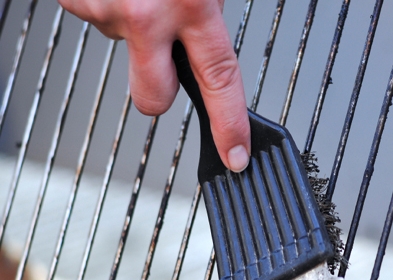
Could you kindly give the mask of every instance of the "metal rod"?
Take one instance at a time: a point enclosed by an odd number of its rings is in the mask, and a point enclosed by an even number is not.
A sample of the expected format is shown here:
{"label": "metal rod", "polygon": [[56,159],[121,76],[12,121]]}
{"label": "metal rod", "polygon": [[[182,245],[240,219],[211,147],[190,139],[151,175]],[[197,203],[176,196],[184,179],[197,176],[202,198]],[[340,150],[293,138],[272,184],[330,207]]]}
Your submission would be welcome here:
{"label": "metal rod", "polygon": [[35,122],[38,110],[45,85],[52,58],[53,53],[57,45],[58,39],[60,32],[60,26],[63,15],[63,9],[58,8],[49,40],[47,52],[45,56],[38,83],[36,92],[35,92],[33,101],[28,118],[16,164],[11,183],[10,190],[5,209],[0,230],[0,247],[3,239],[6,226],[13,203],[22,168],[23,166],[30,139]]}
{"label": "metal rod", "polygon": [[74,180],[72,184],[71,191],[60,232],[56,247],[55,254],[53,258],[51,272],[48,279],[53,279],[63,246],[65,237],[71,217],[79,187],[80,182],[85,165],[88,152],[89,152],[91,141],[94,131],[103,96],[104,89],[109,75],[109,68],[108,68],[112,61],[116,47],[116,42],[111,40],[110,40],[101,75],[98,85],[97,91],[85,137],[79,156],[78,164],[76,170]]}
{"label": "metal rod", "polygon": [[[42,96],[47,77],[55,48],[57,45],[60,33],[61,25],[64,13],[63,9],[59,7],[56,14],[53,25],[51,35],[49,40],[47,53],[45,57],[44,64],[42,68],[40,77],[32,108],[29,115],[29,123],[25,131],[25,135],[28,135],[24,140],[22,144],[25,148],[19,155],[18,162],[20,157],[21,161],[20,169],[24,161],[28,144],[33,128]],[[16,279],[22,279],[25,269],[25,268],[29,255],[35,232],[36,226],[45,194],[46,188],[43,186],[40,190],[36,205],[33,214],[32,222],[29,231],[26,241],[23,253],[18,269]],[[20,171],[18,171],[18,179],[16,183],[19,179]]]}
{"label": "metal rod", "polygon": [[316,132],[319,122],[326,94],[329,86],[332,82],[331,75],[335,60],[338,50],[348,11],[350,3],[350,0],[344,0],[342,4],[338,19],[329,54],[325,69],[323,76],[320,90],[316,104],[314,110],[313,115],[308,133],[304,150],[304,154],[311,152],[312,147]]}
{"label": "metal rod", "polygon": [[119,121],[117,130],[111,153],[109,158],[103,183],[93,219],[88,238],[88,240],[84,254],[81,268],[79,276],[79,279],[83,279],[86,271],[91,252],[98,226],[104,203],[110,181],[113,173],[113,169],[117,156],[129,111],[132,101],[130,92],[128,91],[121,116]]}
{"label": "metal rod", "polygon": [[[21,60],[25,49],[27,36],[28,36],[35,11],[36,5],[39,0],[32,0],[29,7],[26,17],[23,22],[22,31],[17,43],[16,50],[16,54],[15,54],[11,72],[9,76],[5,90],[3,95],[3,99],[1,103],[0,110],[0,137],[8,108],[8,104],[11,96],[19,69]],[[1,244],[1,230],[0,232],[0,246]]]}
{"label": "metal rod", "polygon": [[379,278],[379,274],[380,272],[383,259],[386,249],[390,233],[392,227],[393,219],[393,193],[392,195],[388,210],[381,237],[376,257],[371,277],[371,280],[375,280]]}
{"label": "metal rod", "polygon": [[246,1],[239,27],[235,40],[234,49],[236,56],[238,57],[240,53],[241,47],[242,46],[246,30],[250,15],[252,7],[254,0],[246,0]]}
{"label": "metal rod", "polygon": [[167,180],[159,211],[156,222],[148,252],[143,271],[142,279],[147,279],[149,276],[152,263],[157,243],[163,224],[165,214],[169,200],[175,177],[178,167],[179,162],[184,145],[188,128],[190,121],[192,112],[194,107],[191,101],[192,100],[188,100],[186,107],[185,113],[182,124],[180,133],[174,154],[169,176]]}
{"label": "metal rod", "polygon": [[174,274],[173,272],[172,280],[176,280],[179,279],[181,270],[183,265],[187,248],[194,223],[197,212],[200,199],[202,195],[202,189],[199,183],[197,185],[190,209],[187,222],[180,249],[178,255],[177,261],[175,267]]}
{"label": "metal rod", "polygon": [[2,33],[6,18],[8,14],[9,9],[11,2],[11,0],[5,0],[3,6],[3,7],[0,11],[0,39],[2,34]]}
{"label": "metal rod", "polygon": [[367,35],[366,41],[362,55],[355,82],[349,105],[346,116],[341,135],[332,170],[330,177],[329,183],[327,189],[326,197],[328,201],[331,201],[334,191],[339,173],[347,142],[353,119],[355,112],[358,99],[360,92],[368,61],[371,50],[374,37],[378,23],[379,18],[383,2],[383,0],[377,0],[374,9],[373,13],[371,17],[371,21]]}
{"label": "metal rod", "polygon": [[296,57],[294,68],[290,80],[288,88],[287,93],[286,99],[282,111],[280,121],[281,126],[286,124],[286,123],[293,96],[301,66],[308,39],[310,31],[312,26],[316,8],[318,0],[311,0],[309,5],[305,23],[302,34],[298,49],[297,58]]}
{"label": "metal rod", "polygon": [[[72,68],[71,76],[68,82],[63,101],[62,105],[59,112],[58,118],[52,140],[50,150],[48,154],[43,177],[36,206],[34,213],[34,216],[32,220],[31,227],[27,240],[24,256],[26,257],[26,260],[23,258],[21,263],[26,263],[28,257],[28,253],[30,250],[31,244],[35,231],[40,214],[43,202],[45,198],[45,194],[47,189],[50,176],[53,168],[54,162],[61,136],[64,126],[70,101],[71,99],[78,70],[80,65],[81,57],[81,53],[84,47],[83,43],[79,42],[80,46],[79,44],[77,51],[78,55],[75,57],[74,62]],[[88,24],[85,23],[83,29],[84,33],[88,28]]]}
{"label": "metal rod", "polygon": [[[390,74],[389,81],[385,96],[382,105],[381,111],[378,120],[366,167],[364,172],[363,179],[361,184],[357,201],[346,244],[344,252],[344,258],[349,261],[359,223],[371,178],[373,174],[374,168],[375,163],[381,140],[387,118],[388,112],[391,105],[393,93],[393,67]],[[344,277],[347,267],[342,265],[340,268],[339,276]]]}
{"label": "metal rod", "polygon": [[[34,125],[37,114],[40,101],[41,100],[47,76],[52,59],[54,50],[58,42],[58,39],[60,35],[61,25],[63,20],[64,10],[59,6],[56,13],[55,19],[53,23],[52,33],[49,40],[47,53],[45,57],[44,66],[42,67],[40,79],[38,83],[38,88],[35,97],[37,100],[36,106],[32,107],[29,118],[32,119],[31,126],[26,129],[29,135],[29,140]],[[35,232],[40,214],[46,191],[46,182],[41,187],[38,196],[37,202],[34,209],[34,212],[30,227],[25,246],[21,260],[19,264],[18,271],[17,275],[15,279],[21,280],[25,271],[26,266],[30,253],[31,246],[33,242]],[[26,147],[25,152],[27,149],[28,143],[25,144]],[[25,158],[25,154],[24,152],[23,158]],[[20,172],[17,174],[20,175]]]}
{"label": "metal rod", "polygon": [[271,28],[265,48],[263,57],[260,69],[258,74],[255,92],[250,108],[252,111],[256,111],[258,105],[262,90],[266,74],[270,59],[274,44],[283,11],[285,3],[285,0],[278,0],[275,13],[272,24]]}
{"label": "metal rod", "polygon": [[215,254],[214,247],[211,252],[211,254],[208,263],[204,279],[207,280],[211,280],[213,274],[215,263],[216,257],[215,259]]}
{"label": "metal rod", "polygon": [[121,261],[123,254],[129,231],[132,221],[134,212],[144,177],[146,168],[150,154],[151,149],[155,135],[159,119],[158,115],[157,117],[153,117],[145,143],[143,154],[140,163],[139,167],[134,184],[133,190],[130,201],[128,207],[118,247],[112,267],[110,278],[112,280],[116,279],[118,271]]}
{"label": "metal rod", "polygon": [[[45,171],[45,175],[43,185],[47,186],[46,185],[52,169],[53,167],[54,159],[56,155],[61,136],[64,126],[69,106],[74,90],[74,88],[83,57],[90,28],[90,24],[84,21],[74,57],[73,62],[64,97],[59,113],[53,138],[50,152],[48,155]],[[57,243],[54,255],[48,276],[48,279],[53,279],[57,268],[58,262],[61,252],[63,245],[65,234],[60,234]],[[67,226],[63,224],[62,228],[61,233],[64,233]]]}

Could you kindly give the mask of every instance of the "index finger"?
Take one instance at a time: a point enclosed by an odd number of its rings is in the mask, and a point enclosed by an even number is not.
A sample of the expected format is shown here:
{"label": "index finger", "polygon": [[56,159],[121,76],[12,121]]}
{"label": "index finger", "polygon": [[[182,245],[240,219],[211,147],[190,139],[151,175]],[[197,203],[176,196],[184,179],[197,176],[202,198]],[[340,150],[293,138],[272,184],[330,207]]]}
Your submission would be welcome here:
{"label": "index finger", "polygon": [[198,82],[202,95],[210,120],[213,137],[219,154],[224,165],[233,171],[238,172],[243,170],[247,166],[251,149],[250,138],[250,129],[243,85],[240,69],[235,54],[233,50],[227,30],[219,9],[218,9],[206,19],[202,21],[199,27],[190,27],[184,34],[181,39],[187,51],[192,69]]}

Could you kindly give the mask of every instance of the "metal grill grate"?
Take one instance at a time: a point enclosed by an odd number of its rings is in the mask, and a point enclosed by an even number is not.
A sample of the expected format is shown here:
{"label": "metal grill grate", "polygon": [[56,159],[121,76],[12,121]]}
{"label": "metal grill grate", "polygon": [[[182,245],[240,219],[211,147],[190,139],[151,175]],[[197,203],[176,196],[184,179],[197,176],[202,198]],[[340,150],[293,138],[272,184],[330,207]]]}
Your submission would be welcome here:
{"label": "metal grill grate", "polygon": [[[184,92],[180,92],[172,110],[163,116],[153,118],[143,117],[134,110],[127,86],[126,50],[123,43],[107,40],[89,25],[64,12],[55,2],[47,0],[18,1],[4,0],[0,2],[0,184],[0,204],[3,208],[0,229],[0,252],[15,255],[18,264],[15,279],[29,276],[37,261],[43,268],[42,279],[148,279],[211,279],[214,275],[214,255],[204,205],[199,205],[202,189],[196,182],[198,128],[192,119],[193,107]],[[392,125],[386,122],[392,100],[393,70],[389,73],[393,60],[391,27],[393,23],[389,12],[393,7],[393,1],[370,0],[363,3],[337,2],[312,0],[308,3],[279,0],[275,3],[249,0],[226,3],[224,14],[230,30],[236,30],[234,47],[242,68],[251,109],[288,127],[298,144],[305,143],[304,152],[317,152],[322,176],[330,173],[327,197],[335,202],[341,218],[346,246],[344,255],[350,262],[349,270],[342,266],[338,273],[346,279],[391,279],[393,262],[392,245],[388,241],[393,219],[392,185],[388,175],[393,155],[390,140],[393,136]],[[267,43],[260,39],[268,34]]]}

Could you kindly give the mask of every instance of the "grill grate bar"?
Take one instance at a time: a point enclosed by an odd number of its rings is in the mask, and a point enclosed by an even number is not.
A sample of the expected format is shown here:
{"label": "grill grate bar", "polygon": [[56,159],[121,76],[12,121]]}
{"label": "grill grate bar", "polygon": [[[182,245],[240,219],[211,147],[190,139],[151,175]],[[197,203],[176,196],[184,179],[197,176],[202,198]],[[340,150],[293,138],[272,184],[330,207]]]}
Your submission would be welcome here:
{"label": "grill grate bar", "polygon": [[208,263],[205,275],[204,280],[211,280],[214,269],[216,256],[215,254],[214,247],[211,252],[211,254]]}
{"label": "grill grate bar", "polygon": [[115,138],[110,156],[109,161],[107,165],[106,172],[99,199],[97,205],[92,224],[89,234],[86,249],[84,254],[83,263],[80,274],[79,278],[82,279],[86,270],[89,258],[96,233],[102,210],[107,191],[111,177],[113,172],[113,168],[117,157],[118,151],[126,122],[128,113],[132,102],[131,96],[128,91],[118,126]]}
{"label": "grill grate bar", "polygon": [[[48,157],[47,164],[45,169],[47,173],[47,179],[45,183],[46,185],[49,178],[49,175],[53,167],[54,161],[60,140],[61,134],[63,130],[67,113],[69,106],[70,101],[72,97],[76,80],[80,67],[90,29],[90,24],[84,21],[78,44],[78,45],[75,53],[70,76],[68,80],[66,91],[63,101],[62,106],[60,110],[52,143],[51,149]],[[63,225],[61,230],[62,234],[57,241],[55,252],[49,272],[48,279],[53,279],[55,275],[59,258],[60,256],[63,245],[65,235],[63,229],[68,225]]]}
{"label": "grill grate bar", "polygon": [[[19,264],[18,271],[16,279],[21,280],[23,276],[30,252],[38,220],[41,210],[47,188],[47,184],[49,179],[50,170],[44,176],[42,184],[40,189],[39,194],[34,211],[33,217],[23,253],[21,260]],[[52,32],[49,40],[48,51],[45,59],[43,68],[42,70],[37,93],[38,93],[41,99],[44,87],[45,82],[52,58],[53,52],[57,43],[60,32],[63,17],[64,13],[63,9],[59,7],[54,20]],[[36,117],[39,105],[39,101],[37,101],[37,106],[32,111],[34,115],[34,119]],[[34,125],[33,122],[30,131],[30,136]],[[26,151],[27,149],[27,143],[26,145]]]}
{"label": "grill grate bar", "polygon": [[331,201],[339,173],[347,142],[358,99],[360,92],[367,65],[371,50],[374,37],[377,27],[380,14],[382,8],[383,0],[376,0],[376,1],[369,28],[367,35],[365,44],[355,82],[349,105],[347,112],[340,139],[328,185],[326,195],[327,200]]}
{"label": "grill grate bar", "polygon": [[255,92],[250,108],[252,111],[256,111],[259,101],[266,74],[270,59],[278,29],[283,11],[285,0],[278,0],[276,9],[271,28],[266,45],[264,52],[264,55],[262,60],[261,67],[258,74]]}
{"label": "grill grate bar", "polygon": [[[29,131],[29,139],[33,128],[38,109],[41,99],[47,74],[48,73],[50,64],[55,46],[56,46],[58,37],[60,33],[61,24],[63,19],[64,12],[62,8],[58,8],[55,19],[53,24],[53,28],[51,36],[49,40],[48,51],[44,63],[39,83],[38,90],[35,97],[36,102],[33,106],[29,119],[31,119],[31,126],[25,131]],[[18,269],[18,273],[15,279],[22,279],[29,256],[31,247],[34,237],[35,232],[37,225],[38,219],[40,215],[47,188],[47,184],[49,179],[50,170],[47,169],[47,165],[45,171],[47,171],[44,175],[43,181],[40,189],[37,202],[34,211],[32,220],[21,260]],[[25,144],[26,148],[23,154],[23,161],[26,155],[25,153],[27,149],[28,142]],[[18,185],[19,177],[16,182]],[[50,163],[53,159],[53,158],[48,162]],[[18,178],[20,175],[19,171]],[[19,167],[22,168],[22,165]]]}
{"label": "grill grate bar", "polygon": [[75,202],[78,190],[84,167],[86,162],[87,154],[89,150],[92,137],[103,95],[104,90],[109,74],[109,70],[108,68],[113,58],[116,47],[116,42],[112,41],[109,41],[109,45],[103,68],[100,79],[90,118],[89,123],[81,151],[79,155],[79,159],[72,186],[70,195],[64,217],[61,229],[60,230],[59,237],[57,242],[55,254],[53,258],[51,270],[49,277],[49,279],[53,279],[56,269],[57,264],[60,257],[65,237],[71,217]]}
{"label": "grill grate bar", "polygon": [[187,222],[180,249],[172,278],[172,280],[176,280],[179,279],[186,252],[190,237],[193,226],[198,208],[199,203],[202,195],[202,189],[199,183],[198,182],[193,198],[190,209],[190,211]]}
{"label": "grill grate bar", "polygon": [[[385,96],[383,101],[381,110],[375,132],[373,141],[371,147],[369,156],[367,162],[366,168],[364,172],[363,178],[359,192],[358,199],[356,205],[347,240],[344,253],[344,257],[349,260],[360,219],[362,212],[363,207],[366,197],[368,189],[374,169],[374,166],[379,148],[387,117],[392,100],[393,92],[393,67],[390,74],[389,81]],[[339,275],[344,276],[346,271],[346,266],[341,266]]]}
{"label": "grill grate bar", "polygon": [[[96,123],[99,112],[99,109],[108,79],[113,60],[117,45],[117,41],[110,40],[108,50],[105,59],[104,66],[103,66],[99,85],[97,93],[97,97],[95,105],[96,105],[93,110],[90,122],[88,134],[86,134],[85,142],[83,148],[81,155],[83,159],[79,162],[83,164],[77,170],[78,184],[79,186],[79,181],[83,172],[83,168],[85,164],[85,160],[90,146],[91,141],[91,137],[94,132],[94,127]],[[84,254],[78,279],[83,279],[85,273],[88,260],[89,254]],[[76,195],[72,197],[76,197]]]}
{"label": "grill grate bar", "polygon": [[3,7],[0,13],[0,39],[2,34],[2,33],[5,22],[9,9],[11,2],[11,0],[5,0],[4,3]]}
{"label": "grill grate bar", "polygon": [[379,274],[381,269],[382,262],[384,257],[388,241],[388,240],[392,226],[393,220],[393,194],[390,202],[386,219],[384,225],[383,230],[378,249],[375,262],[372,273],[371,278],[373,280],[375,280],[379,278]]}
{"label": "grill grate bar", "polygon": [[[57,45],[61,22],[63,17],[63,11],[60,7],[57,11],[48,45],[47,54],[46,52],[37,87],[29,114],[28,120],[23,137],[15,169],[13,175],[9,195],[7,200],[1,227],[0,228],[0,247],[2,242],[4,235],[6,225],[10,214],[21,173],[32,132],[35,122],[38,110],[45,85],[47,76],[52,59],[53,53]],[[27,258],[28,252],[25,251],[23,258]],[[24,265],[22,260],[20,268],[23,270]],[[28,246],[31,240],[29,239],[26,241]],[[39,201],[41,196],[40,194]]]}
{"label": "grill grate bar", "polygon": [[280,120],[280,124],[285,126],[289,112],[293,96],[297,81],[301,66],[308,39],[312,26],[316,8],[318,0],[311,0],[309,5],[305,23],[302,34],[298,49],[297,58],[296,57],[294,68],[289,82],[287,94],[285,102],[282,111]]}
{"label": "grill grate bar", "polygon": [[[21,34],[18,40],[16,48],[16,54],[15,54],[11,72],[10,73],[7,84],[1,104],[0,111],[0,136],[1,134],[5,117],[8,109],[8,105],[14,86],[19,69],[21,60],[25,49],[27,36],[28,36],[35,11],[37,0],[32,0],[26,17],[23,23],[22,30]],[[5,15],[2,14],[2,20],[5,19]],[[1,244],[1,229],[0,231],[0,246]]]}
{"label": "grill grate bar", "polygon": [[181,128],[180,134],[178,140],[175,150],[169,176],[167,180],[158,215],[156,221],[155,227],[153,233],[149,247],[141,279],[147,279],[149,275],[155,251],[157,246],[157,242],[162,228],[165,214],[168,204],[171,192],[176,174],[178,167],[179,162],[184,145],[194,106],[193,105],[190,99],[188,99],[185,112],[182,123]]}
{"label": "grill grate bar", "polygon": [[234,50],[237,57],[240,55],[241,46],[242,46],[248,22],[251,12],[252,7],[254,0],[246,0],[246,3],[243,12],[238,31],[236,37],[234,46]]}
{"label": "grill grate bar", "polygon": [[304,150],[304,153],[308,153],[311,152],[312,146],[321,114],[324,101],[329,85],[332,83],[331,76],[330,77],[333,68],[341,38],[349,8],[350,0],[344,0],[341,9],[337,23],[334,35],[325,69],[322,80],[321,88],[318,97],[313,114]]}
{"label": "grill grate bar", "polygon": [[[53,168],[54,160],[58,147],[60,140],[61,134],[63,130],[70,102],[74,92],[74,88],[80,67],[91,25],[86,22],[84,22],[74,57],[74,58],[63,101],[58,117],[55,130],[50,152],[48,156],[47,164],[45,169],[47,173],[47,178],[49,178],[49,174]],[[60,233],[58,238],[54,255],[50,268],[48,276],[48,279],[53,279],[56,272],[57,267],[60,256],[62,250],[69,219],[66,218],[61,228]]]}
{"label": "grill grate bar", "polygon": [[131,224],[139,193],[145,173],[146,168],[148,161],[156,130],[158,123],[159,117],[153,117],[147,137],[145,143],[143,154],[135,181],[131,198],[128,207],[118,247],[112,267],[111,272],[110,279],[116,279],[121,260],[124,250],[129,231]]}

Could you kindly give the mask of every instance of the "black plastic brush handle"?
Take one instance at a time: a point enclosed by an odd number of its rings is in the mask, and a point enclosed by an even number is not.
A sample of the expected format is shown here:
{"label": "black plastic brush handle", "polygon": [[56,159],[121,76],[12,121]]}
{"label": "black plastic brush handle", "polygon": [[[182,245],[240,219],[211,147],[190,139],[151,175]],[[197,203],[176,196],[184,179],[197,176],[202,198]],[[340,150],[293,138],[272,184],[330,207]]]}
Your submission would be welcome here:
{"label": "black plastic brush handle", "polygon": [[197,111],[200,124],[200,135],[201,139],[200,156],[198,171],[198,178],[200,183],[208,181],[216,175],[219,174],[224,174],[227,168],[224,165],[221,160],[215,145],[211,131],[210,122],[198,84],[195,78],[188,60],[185,48],[180,41],[174,41],[172,56],[174,60],[179,81],[192,101]]}

